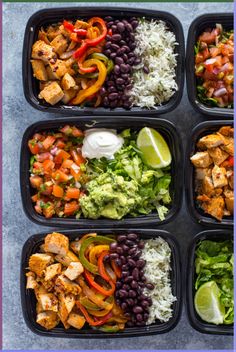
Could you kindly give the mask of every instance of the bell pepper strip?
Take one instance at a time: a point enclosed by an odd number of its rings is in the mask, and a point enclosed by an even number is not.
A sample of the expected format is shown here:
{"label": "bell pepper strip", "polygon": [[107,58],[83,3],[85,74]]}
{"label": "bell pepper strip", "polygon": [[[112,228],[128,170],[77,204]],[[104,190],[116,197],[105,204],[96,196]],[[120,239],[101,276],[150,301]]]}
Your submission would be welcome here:
{"label": "bell pepper strip", "polygon": [[107,69],[107,75],[108,75],[113,71],[114,67],[114,62],[112,60],[108,60]]}
{"label": "bell pepper strip", "polygon": [[81,263],[84,267],[86,269],[94,274],[98,274],[98,267],[95,265],[89,262],[85,256],[85,252],[89,245],[93,243],[109,244],[113,242],[114,242],[114,240],[103,236],[96,236],[95,238],[93,237],[85,239],[81,244],[80,253],[79,251],[79,256]]}
{"label": "bell pepper strip", "polygon": [[84,101],[87,98],[98,91],[102,86],[105,81],[107,74],[107,70],[104,64],[100,61],[96,59],[90,59],[84,62],[84,67],[89,67],[95,65],[97,66],[99,73],[98,78],[94,84],[90,87],[84,90],[80,90],[76,97],[70,102],[74,105],[77,105]]}
{"label": "bell pepper strip", "polygon": [[77,76],[79,78],[89,78],[94,79],[98,77],[98,72],[93,72],[95,73],[86,73],[82,74],[78,73]]}
{"label": "bell pepper strip", "polygon": [[86,308],[94,311],[97,311],[101,309],[100,307],[91,301],[86,297],[81,297],[79,300],[82,305]]}
{"label": "bell pepper strip", "polygon": [[95,310],[87,309],[89,314],[90,314],[96,317],[102,317],[106,315],[111,311],[109,310],[101,310],[99,311]]}
{"label": "bell pepper strip", "polygon": [[86,270],[84,271],[84,275],[86,279],[92,287],[94,287],[97,291],[102,293],[103,294],[107,296],[111,296],[114,293],[115,289],[115,284],[111,281],[113,280],[109,280],[109,284],[111,287],[111,288],[107,290],[103,287],[97,283],[95,282],[94,278],[90,272]]}
{"label": "bell pepper strip", "polygon": [[235,157],[231,156],[228,158],[228,162],[229,166],[232,166],[233,168],[234,164],[234,158]]}
{"label": "bell pepper strip", "polygon": [[76,304],[79,309],[80,309],[86,320],[89,324],[89,325],[94,326],[99,326],[104,324],[112,315],[112,313],[110,312],[106,315],[100,319],[96,321],[92,319],[92,318],[88,313],[87,311],[79,301],[76,301]]}
{"label": "bell pepper strip", "polygon": [[80,57],[84,54],[86,50],[88,45],[87,44],[86,40],[82,40],[81,46],[74,52],[72,56],[73,56],[74,59],[76,59]]}
{"label": "bell pepper strip", "polygon": [[115,272],[114,272],[111,267],[107,262],[105,265],[105,269],[108,274],[113,282],[116,283],[117,279]]}
{"label": "bell pepper strip", "polygon": [[108,57],[101,53],[94,53],[90,56],[92,57],[90,58],[97,59],[104,62],[106,64],[107,64],[109,59],[108,58]]}
{"label": "bell pepper strip", "polygon": [[89,25],[92,26],[96,23],[100,24],[101,28],[101,33],[97,38],[93,39],[87,39],[86,42],[88,46],[96,46],[98,44],[106,37],[107,33],[107,28],[105,23],[104,20],[99,17],[92,17],[88,22]]}
{"label": "bell pepper strip", "polygon": [[64,19],[63,24],[64,27],[67,31],[72,32],[73,32],[75,27],[74,26],[73,24],[65,20]]}
{"label": "bell pepper strip", "polygon": [[71,42],[72,41],[73,41],[77,43],[81,43],[82,41],[82,39],[78,37],[76,33],[72,32],[70,35]]}
{"label": "bell pepper strip", "polygon": [[120,278],[121,276],[121,270],[117,265],[113,259],[111,262],[111,265],[117,277]]}
{"label": "bell pepper strip", "polygon": [[101,95],[98,95],[96,101],[94,105],[94,107],[98,107],[101,103],[102,100]]}
{"label": "bell pepper strip", "polygon": [[107,250],[105,251],[103,251],[100,255],[98,259],[98,269],[99,273],[103,279],[107,281],[108,283],[111,279],[111,278],[106,271],[104,265],[103,261],[105,256],[109,254],[109,251]]}
{"label": "bell pepper strip", "polygon": [[109,246],[107,245],[96,245],[98,246],[94,246],[89,253],[89,260],[91,263],[96,265],[98,261],[97,257],[104,251],[108,251],[109,250]]}
{"label": "bell pepper strip", "polygon": [[106,324],[102,326],[96,329],[103,332],[111,333],[114,333],[124,329],[124,324],[121,324],[109,325]]}

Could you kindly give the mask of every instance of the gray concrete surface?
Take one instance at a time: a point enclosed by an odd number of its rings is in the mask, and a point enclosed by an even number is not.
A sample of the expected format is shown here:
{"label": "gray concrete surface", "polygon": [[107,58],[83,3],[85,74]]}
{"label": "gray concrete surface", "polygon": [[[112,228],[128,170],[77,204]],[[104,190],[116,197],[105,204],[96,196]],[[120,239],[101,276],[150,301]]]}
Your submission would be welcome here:
{"label": "gray concrete surface", "polygon": [[[4,349],[54,350],[65,349],[159,349],[177,349],[181,350],[202,349],[233,349],[233,338],[229,336],[214,336],[201,334],[191,328],[188,322],[185,309],[183,309],[181,320],[175,329],[167,334],[145,337],[122,339],[89,340],[48,338],[35,335],[28,329],[24,322],[21,307],[19,278],[21,249],[26,239],[33,234],[48,230],[33,223],[24,215],[21,202],[19,179],[19,167],[21,138],[26,128],[31,124],[39,120],[54,118],[54,116],[47,113],[43,113],[33,109],[25,100],[22,87],[21,66],[22,50],[24,31],[27,20],[34,12],[45,7],[66,6],[75,6],[75,3],[3,3],[3,199],[3,310],[3,319]],[[197,16],[203,13],[220,12],[229,12],[233,10],[233,4],[226,3],[121,3],[112,3],[111,6],[121,6],[146,8],[169,11],[179,18],[182,23],[186,37],[190,22]],[[194,111],[187,100],[186,89],[180,105],[175,111],[163,117],[172,121],[177,125],[181,132],[181,137],[186,145],[186,137],[190,134],[193,127],[204,118]],[[183,263],[186,256],[186,248],[191,238],[202,228],[192,222],[183,204],[181,212],[176,220],[163,228],[174,233],[181,245]],[[98,3],[81,3],[77,6],[87,6],[98,5]]]}

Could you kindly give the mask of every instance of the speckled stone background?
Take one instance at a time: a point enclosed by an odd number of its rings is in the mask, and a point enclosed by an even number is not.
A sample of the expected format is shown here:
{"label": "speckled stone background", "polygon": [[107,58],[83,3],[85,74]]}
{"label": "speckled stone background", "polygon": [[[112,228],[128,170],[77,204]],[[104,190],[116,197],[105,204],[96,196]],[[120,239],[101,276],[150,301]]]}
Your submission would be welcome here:
{"label": "speckled stone background", "polygon": [[[22,136],[26,128],[31,124],[39,120],[54,118],[53,115],[35,110],[26,102],[23,93],[21,71],[21,64],[23,44],[23,39],[26,22],[33,13],[42,8],[64,6],[75,6],[75,3],[3,3],[3,198],[3,255],[3,328],[4,340],[3,349],[55,350],[64,349],[175,349],[183,350],[199,349],[233,349],[233,338],[229,336],[214,336],[201,334],[191,328],[187,319],[184,306],[181,319],[175,330],[165,334],[138,338],[91,340],[46,338],[35,335],[27,327],[23,319],[20,300],[20,286],[19,282],[20,268],[20,259],[22,247],[26,239],[33,234],[46,231],[47,229],[32,223],[24,214],[21,202],[19,179],[19,171],[20,149]],[[108,6],[121,6],[146,8],[172,12],[182,23],[186,39],[189,26],[192,20],[200,14],[215,12],[233,12],[233,3],[130,3],[104,3]],[[181,103],[175,111],[162,117],[172,121],[176,124],[181,132],[180,138],[186,143],[186,137],[190,134],[193,127],[205,119],[193,110],[188,101],[185,89]],[[175,221],[163,227],[175,234],[180,243],[183,262],[186,256],[186,249],[189,242],[194,235],[199,232],[202,228],[192,222],[183,205],[182,210]],[[98,3],[78,3],[77,6],[98,6]]]}

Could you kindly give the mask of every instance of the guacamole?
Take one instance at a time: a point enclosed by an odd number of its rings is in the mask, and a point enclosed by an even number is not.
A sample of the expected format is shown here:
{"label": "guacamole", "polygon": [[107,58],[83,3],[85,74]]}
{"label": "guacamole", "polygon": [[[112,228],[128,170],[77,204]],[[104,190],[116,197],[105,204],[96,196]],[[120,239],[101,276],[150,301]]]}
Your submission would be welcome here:
{"label": "guacamole", "polygon": [[107,172],[100,175],[95,179],[91,181],[87,184],[88,195],[82,197],[80,200],[81,209],[83,214],[86,218],[96,219],[100,217],[104,217],[112,219],[119,219],[123,218],[126,214],[130,214],[136,208],[137,204],[141,202],[141,198],[138,191],[138,183],[134,180],[126,181],[123,176],[117,175],[111,172]]}

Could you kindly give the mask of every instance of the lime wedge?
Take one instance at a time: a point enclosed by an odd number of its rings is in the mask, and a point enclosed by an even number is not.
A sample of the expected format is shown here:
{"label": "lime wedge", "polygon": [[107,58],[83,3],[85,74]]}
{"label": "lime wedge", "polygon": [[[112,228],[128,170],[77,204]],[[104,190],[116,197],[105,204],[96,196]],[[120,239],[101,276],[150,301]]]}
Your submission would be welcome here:
{"label": "lime wedge", "polygon": [[137,146],[142,153],[142,158],[145,163],[154,169],[168,166],[171,162],[171,154],[168,146],[161,134],[152,128],[144,127],[139,133],[137,139]]}
{"label": "lime wedge", "polygon": [[202,285],[198,290],[195,295],[194,302],[195,308],[197,312],[201,319],[209,323],[212,323],[217,325],[223,323],[225,312],[225,308],[221,304],[219,299],[220,291],[215,281],[211,281]]}

